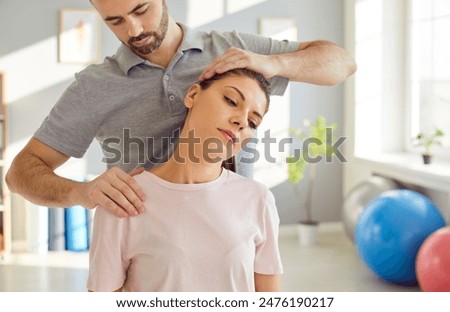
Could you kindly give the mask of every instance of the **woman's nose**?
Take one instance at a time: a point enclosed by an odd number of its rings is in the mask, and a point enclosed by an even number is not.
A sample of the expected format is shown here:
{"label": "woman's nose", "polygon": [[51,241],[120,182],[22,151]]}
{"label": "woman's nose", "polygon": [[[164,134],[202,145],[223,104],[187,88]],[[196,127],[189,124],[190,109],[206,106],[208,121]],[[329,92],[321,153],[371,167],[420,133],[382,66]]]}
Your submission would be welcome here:
{"label": "woman's nose", "polygon": [[245,127],[246,119],[244,116],[243,112],[242,114],[237,114],[230,118],[232,119],[230,120],[232,124],[239,126],[239,129],[243,129]]}

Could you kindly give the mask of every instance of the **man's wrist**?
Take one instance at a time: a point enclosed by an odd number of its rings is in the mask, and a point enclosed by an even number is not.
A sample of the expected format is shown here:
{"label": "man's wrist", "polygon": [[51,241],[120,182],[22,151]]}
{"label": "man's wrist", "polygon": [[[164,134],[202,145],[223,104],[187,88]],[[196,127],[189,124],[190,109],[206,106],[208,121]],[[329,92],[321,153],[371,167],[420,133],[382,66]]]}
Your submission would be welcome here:
{"label": "man's wrist", "polygon": [[87,182],[80,182],[76,181],[68,180],[69,188],[68,198],[67,199],[70,206],[75,205],[80,205],[86,208],[93,208],[94,205],[90,203],[90,197],[88,196],[87,185],[88,187]]}
{"label": "man's wrist", "polygon": [[266,60],[269,67],[268,72],[270,73],[270,77],[266,77],[266,79],[269,79],[274,77],[275,76],[281,76],[285,77],[287,72],[285,69],[286,65],[286,61],[282,54],[276,54],[272,55],[267,55],[268,59]]}

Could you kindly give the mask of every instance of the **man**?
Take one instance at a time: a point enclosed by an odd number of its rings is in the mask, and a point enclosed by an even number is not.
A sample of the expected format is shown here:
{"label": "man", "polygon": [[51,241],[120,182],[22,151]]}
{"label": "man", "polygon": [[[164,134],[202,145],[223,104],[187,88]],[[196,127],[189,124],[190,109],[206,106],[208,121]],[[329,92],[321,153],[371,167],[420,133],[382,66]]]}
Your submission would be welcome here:
{"label": "man", "polygon": [[[180,128],[186,113],[182,101],[188,87],[197,80],[202,80],[234,68],[247,68],[262,73],[272,84],[272,94],[283,94],[289,80],[324,85],[333,85],[341,82],[356,71],[356,66],[351,56],[344,50],[328,42],[312,42],[302,43],[278,41],[254,35],[236,33],[198,32],[175,22],[168,12],[166,0],[132,0],[126,1],[90,0],[107,25],[122,43],[115,56],[105,59],[103,64],[90,66],[76,75],[76,81],[67,89],[34,136],[16,157],[5,178],[10,190],[39,205],[54,207],[64,207],[79,205],[89,208],[101,205],[120,217],[136,215],[143,210],[144,195],[132,176],[166,159],[171,152],[177,136],[174,131]],[[72,157],[82,157],[95,136],[100,143],[110,168],[103,174],[91,182],[77,182],[57,176],[53,171]],[[245,174],[245,168],[241,170],[240,174]]]}

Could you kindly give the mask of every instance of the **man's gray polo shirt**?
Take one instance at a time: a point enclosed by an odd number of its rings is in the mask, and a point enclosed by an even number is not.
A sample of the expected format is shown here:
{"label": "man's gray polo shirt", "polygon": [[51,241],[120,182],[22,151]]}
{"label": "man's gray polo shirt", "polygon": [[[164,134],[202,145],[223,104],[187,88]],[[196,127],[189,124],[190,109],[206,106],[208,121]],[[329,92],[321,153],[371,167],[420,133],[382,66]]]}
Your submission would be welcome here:
{"label": "man's gray polo shirt", "polygon": [[[208,33],[194,30],[182,25],[184,35],[182,42],[176,54],[166,69],[139,57],[123,44],[114,56],[106,58],[102,64],[90,66],[76,75],[75,80],[63,94],[34,136],[39,140],[66,155],[81,158],[95,137],[100,144],[108,167],[117,166],[128,172],[139,166],[151,167],[166,160],[173,151],[177,138],[177,130],[181,127],[186,115],[186,109],[183,103],[184,96],[190,85],[196,82],[203,69],[213,60],[221,55],[231,46],[252,51],[259,54],[276,54],[296,51],[299,47],[297,42],[278,41],[255,35],[232,32],[224,33],[214,32]],[[273,94],[279,95],[284,93],[288,83],[286,78],[276,77],[271,81]],[[249,177],[252,169],[238,163],[238,172]]]}

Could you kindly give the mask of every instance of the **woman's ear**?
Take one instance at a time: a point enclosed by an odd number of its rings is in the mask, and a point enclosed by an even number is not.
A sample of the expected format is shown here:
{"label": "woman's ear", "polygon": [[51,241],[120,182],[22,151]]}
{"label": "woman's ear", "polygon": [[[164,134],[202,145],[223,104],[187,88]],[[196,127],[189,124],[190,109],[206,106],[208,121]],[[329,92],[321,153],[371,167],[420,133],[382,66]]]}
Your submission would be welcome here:
{"label": "woman's ear", "polygon": [[193,84],[188,90],[184,99],[184,105],[189,109],[191,109],[192,108],[200,90],[201,90],[201,88],[199,84]]}

